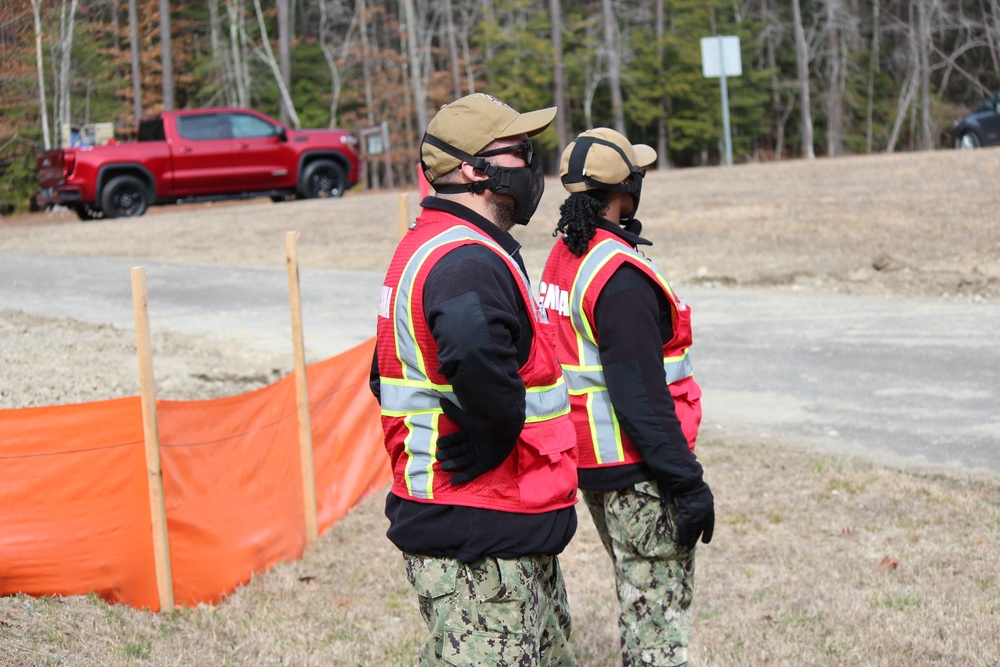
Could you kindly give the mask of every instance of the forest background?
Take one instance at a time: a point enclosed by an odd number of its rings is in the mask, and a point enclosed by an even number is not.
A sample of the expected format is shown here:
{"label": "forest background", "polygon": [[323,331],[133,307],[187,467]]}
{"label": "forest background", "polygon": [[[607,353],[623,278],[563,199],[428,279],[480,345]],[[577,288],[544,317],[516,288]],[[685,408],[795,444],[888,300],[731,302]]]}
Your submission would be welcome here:
{"label": "forest background", "polygon": [[63,126],[113,121],[118,139],[130,140],[141,116],[176,108],[224,105],[256,108],[296,127],[389,128],[391,175],[373,170],[371,185],[413,183],[420,135],[435,108],[472,91],[489,92],[521,110],[558,106],[555,131],[542,134],[537,143],[549,173],[554,172],[561,149],[577,131],[606,125],[659,149],[659,168],[717,164],[724,158],[720,82],[702,77],[700,39],[714,34],[740,37],[743,73],[727,80],[734,162],[947,148],[953,123],[1000,86],[1000,0],[408,0],[4,0],[0,5],[0,215],[28,210],[35,188],[35,157],[39,151],[60,145]]}

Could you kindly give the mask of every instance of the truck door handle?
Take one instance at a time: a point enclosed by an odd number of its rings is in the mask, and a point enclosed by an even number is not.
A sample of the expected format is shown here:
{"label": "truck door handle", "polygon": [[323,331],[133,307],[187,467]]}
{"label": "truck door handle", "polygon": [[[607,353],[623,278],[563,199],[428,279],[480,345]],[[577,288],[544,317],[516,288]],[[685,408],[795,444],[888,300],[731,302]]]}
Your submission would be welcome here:
{"label": "truck door handle", "polygon": [[235,147],[239,150],[244,150],[249,148],[249,144],[245,143],[237,143]]}
{"label": "truck door handle", "polygon": [[187,146],[180,146],[178,150],[180,153],[185,154],[191,153],[193,149],[191,147]]}

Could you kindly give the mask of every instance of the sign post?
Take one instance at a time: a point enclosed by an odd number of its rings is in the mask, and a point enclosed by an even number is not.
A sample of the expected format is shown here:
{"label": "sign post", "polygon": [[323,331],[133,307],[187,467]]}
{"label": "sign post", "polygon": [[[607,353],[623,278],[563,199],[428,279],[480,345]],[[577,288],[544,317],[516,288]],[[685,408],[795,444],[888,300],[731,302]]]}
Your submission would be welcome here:
{"label": "sign post", "polygon": [[725,154],[726,164],[732,166],[732,147],[727,80],[728,76],[742,76],[742,69],[739,36],[715,36],[700,39],[701,47],[703,76],[707,78],[719,77],[723,119]]}

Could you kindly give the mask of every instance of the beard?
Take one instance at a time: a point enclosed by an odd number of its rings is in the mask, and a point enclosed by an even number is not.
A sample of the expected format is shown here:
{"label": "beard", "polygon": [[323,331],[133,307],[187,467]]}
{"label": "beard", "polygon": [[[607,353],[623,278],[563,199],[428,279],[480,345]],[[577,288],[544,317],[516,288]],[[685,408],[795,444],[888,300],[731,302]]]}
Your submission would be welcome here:
{"label": "beard", "polygon": [[493,192],[487,203],[488,208],[493,218],[493,222],[501,229],[508,233],[516,224],[514,214],[516,207],[516,203],[514,199],[507,195],[499,195]]}

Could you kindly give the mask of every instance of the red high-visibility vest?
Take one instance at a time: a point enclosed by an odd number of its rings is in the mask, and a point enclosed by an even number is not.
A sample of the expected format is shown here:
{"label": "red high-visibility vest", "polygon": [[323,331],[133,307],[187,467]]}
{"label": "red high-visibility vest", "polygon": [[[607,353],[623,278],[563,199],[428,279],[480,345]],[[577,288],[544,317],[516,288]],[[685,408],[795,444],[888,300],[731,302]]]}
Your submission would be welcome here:
{"label": "red high-visibility vest", "polygon": [[576,428],[579,451],[579,468],[590,468],[636,463],[642,460],[628,436],[621,429],[609,397],[599,353],[594,322],[594,310],[601,291],[616,270],[626,263],[635,267],[651,278],[663,291],[670,305],[674,336],[663,347],[663,362],[667,383],[675,404],[675,409],[690,448],[694,450],[701,417],[701,391],[693,377],[689,350],[692,340],[690,309],[677,297],[664,277],[649,261],[619,237],[605,230],[598,229],[583,257],[575,256],[562,241],[556,242],[547,260],[539,286],[539,304],[547,311],[549,320],[556,325],[556,348],[569,388],[573,420]]}
{"label": "red high-visibility vest", "polygon": [[[541,313],[530,292],[526,278],[511,257],[494,241],[466,221],[445,212],[425,209],[397,248],[382,288],[377,329],[377,343],[383,430],[393,473],[392,493],[415,502],[459,505],[521,513],[541,513],[574,505],[577,485],[575,435],[569,415],[569,396],[554,349],[552,326],[539,320]],[[443,413],[438,402],[444,397],[458,404],[451,385],[439,372],[438,349],[424,316],[423,288],[433,266],[449,251],[467,244],[480,244],[497,253],[510,269],[532,321],[533,337],[528,359],[519,372],[526,388],[526,420],[513,452],[498,467],[463,485],[451,485],[451,474],[442,470],[435,457],[438,437],[458,429]]]}

